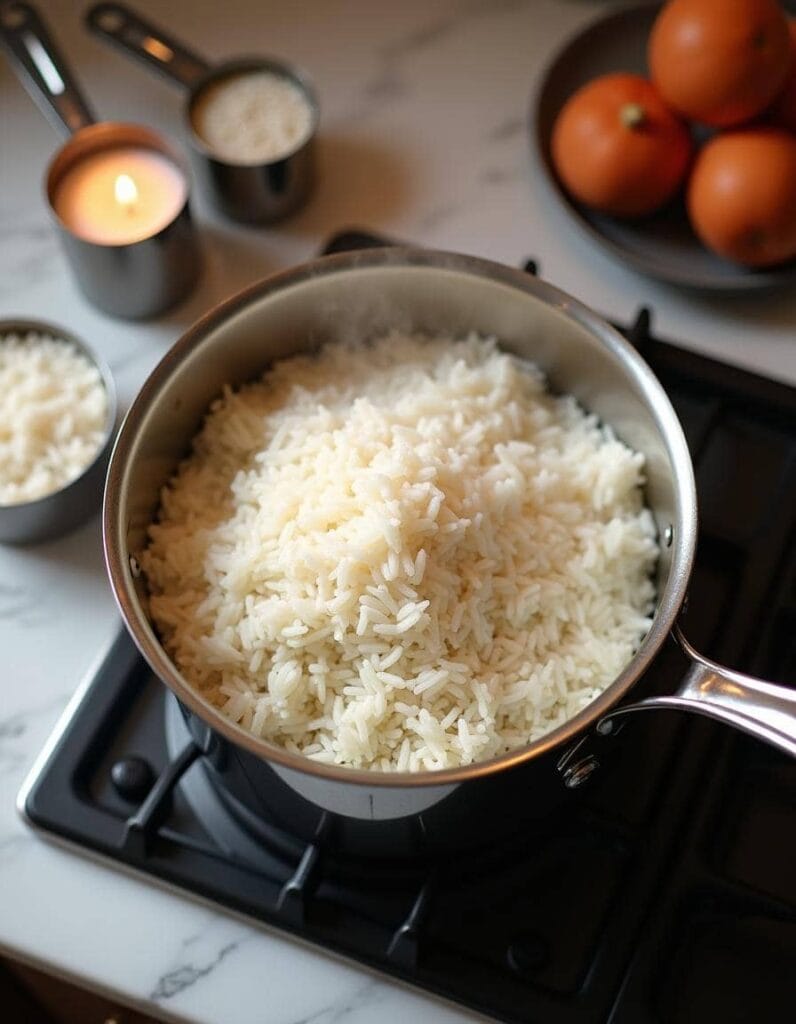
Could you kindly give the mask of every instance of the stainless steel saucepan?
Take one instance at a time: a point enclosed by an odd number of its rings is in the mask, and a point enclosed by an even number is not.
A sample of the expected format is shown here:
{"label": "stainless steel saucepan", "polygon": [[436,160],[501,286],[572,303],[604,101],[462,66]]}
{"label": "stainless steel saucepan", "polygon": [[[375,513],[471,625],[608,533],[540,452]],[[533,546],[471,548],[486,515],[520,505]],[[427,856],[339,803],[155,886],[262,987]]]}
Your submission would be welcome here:
{"label": "stainless steel saucepan", "polygon": [[[277,776],[312,807],[371,822],[422,814],[424,829],[437,819],[443,831],[453,808],[472,815],[473,800],[500,776],[502,786],[522,776],[525,800],[532,801],[548,782],[576,786],[589,771],[577,748],[594,731],[610,734],[619,717],[640,709],[675,708],[719,719],[796,756],[796,692],[746,676],[703,659],[683,638],[676,623],[687,593],[697,534],[696,494],[691,461],[679,422],[664,391],[641,357],[602,319],[569,296],[522,272],[469,256],[401,248],[385,248],[322,258],[261,281],[213,310],[183,336],[152,373],[129,411],[112,456],[105,494],[104,541],[111,583],[127,627],[153,670],[179,698],[193,733],[226,781],[237,779],[235,796],[256,812],[262,810],[265,776]],[[319,764],[255,737],[228,720],[187,683],[166,653],[147,615],[145,586],[136,561],[159,503],[159,492],[186,453],[208,407],[225,382],[241,383],[256,377],[273,361],[333,340],[373,336],[392,328],[463,335],[471,331],[496,335],[505,349],[542,366],[554,391],[568,392],[614,427],[621,438],[646,456],[647,498],[657,524],[661,545],[657,584],[657,606],[652,627],[630,664],[591,705],[561,726],[527,746],[486,762],[435,772],[388,774]],[[633,703],[633,688],[673,632],[691,663],[676,693]]]}

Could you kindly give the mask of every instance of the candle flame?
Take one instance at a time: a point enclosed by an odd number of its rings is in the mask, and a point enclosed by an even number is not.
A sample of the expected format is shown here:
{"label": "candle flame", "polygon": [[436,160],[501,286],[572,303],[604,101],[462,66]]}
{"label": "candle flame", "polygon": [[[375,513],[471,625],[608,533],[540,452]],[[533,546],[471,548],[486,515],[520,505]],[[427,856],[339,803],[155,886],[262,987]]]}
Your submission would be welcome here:
{"label": "candle flame", "polygon": [[121,174],[116,177],[114,188],[114,193],[116,201],[128,210],[138,198],[138,190],[132,177],[126,174]]}

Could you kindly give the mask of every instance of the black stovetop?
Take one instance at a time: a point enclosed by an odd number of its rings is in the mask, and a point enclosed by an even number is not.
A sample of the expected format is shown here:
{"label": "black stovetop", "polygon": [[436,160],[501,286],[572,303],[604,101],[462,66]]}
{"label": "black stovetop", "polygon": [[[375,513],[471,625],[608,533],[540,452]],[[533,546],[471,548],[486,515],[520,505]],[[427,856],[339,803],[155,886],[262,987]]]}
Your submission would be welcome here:
{"label": "black stovetop", "polygon": [[[537,824],[502,844],[468,854],[457,864],[408,866],[400,875],[366,862],[334,866],[320,846],[282,835],[266,848],[231,820],[205,778],[202,760],[165,688],[153,677],[123,632],[110,651],[26,797],[24,809],[33,826],[92,852],[497,1019],[538,1024],[733,1024],[780,1021],[793,1006],[796,935],[796,765],[783,755],[724,727],[669,711],[630,718],[590,783],[567,796],[541,832]],[[796,685],[796,390],[688,352],[650,336],[650,312],[643,309],[626,333],[655,370],[680,415],[696,466],[702,525],[687,618],[688,638],[706,655],[771,680]],[[671,643],[641,684],[645,693],[671,692],[683,670],[682,656]],[[332,239],[328,252],[378,243],[373,237],[349,232]],[[110,770],[121,762],[127,769],[127,786],[114,786]]]}

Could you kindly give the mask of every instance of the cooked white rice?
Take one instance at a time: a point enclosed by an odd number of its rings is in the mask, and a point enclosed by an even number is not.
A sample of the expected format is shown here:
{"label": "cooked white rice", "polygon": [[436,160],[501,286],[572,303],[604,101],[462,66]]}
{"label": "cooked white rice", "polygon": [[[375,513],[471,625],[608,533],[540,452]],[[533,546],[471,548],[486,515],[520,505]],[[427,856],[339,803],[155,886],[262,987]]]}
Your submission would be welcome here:
{"label": "cooked white rice", "polygon": [[11,505],[38,499],[61,488],[81,474],[96,455],[104,439],[107,411],[107,395],[101,375],[95,365],[70,342],[32,332],[25,335],[10,334],[0,337],[0,505]]}
{"label": "cooked white rice", "polygon": [[230,388],[214,403],[188,457],[162,495],[161,515],[142,560],[151,592],[151,613],[167,648],[183,675],[234,721],[258,735],[321,762],[382,770],[428,770],[465,764],[525,745],[579,712],[624,669],[649,627],[654,595],[651,574],[658,554],[653,519],[642,500],[643,460],[569,397],[551,397],[538,370],[498,351],[493,340],[408,337],[394,334],[365,349],[329,345],[317,356],[279,361],[260,381],[233,392]]}

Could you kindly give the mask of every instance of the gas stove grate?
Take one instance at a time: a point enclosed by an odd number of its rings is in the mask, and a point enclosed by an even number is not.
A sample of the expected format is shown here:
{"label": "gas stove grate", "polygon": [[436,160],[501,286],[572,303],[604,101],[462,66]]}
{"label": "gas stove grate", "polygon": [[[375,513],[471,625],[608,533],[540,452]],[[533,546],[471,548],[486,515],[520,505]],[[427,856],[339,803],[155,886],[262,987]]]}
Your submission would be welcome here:
{"label": "gas stove grate", "polygon": [[[78,846],[500,1020],[546,1024],[639,1024],[778,1019],[790,1004],[792,964],[796,961],[796,833],[792,811],[796,770],[782,755],[710,722],[667,712],[636,717],[611,744],[600,771],[545,826],[442,866],[409,867],[393,876],[363,861],[341,876],[318,841],[302,844],[287,835],[272,847],[257,846],[231,824],[219,830],[193,809],[209,798],[202,760],[172,701],[122,633],[111,649],[25,800],[25,812],[34,826]],[[650,311],[642,308],[625,334],[652,366],[678,409],[696,466],[703,523],[687,621],[689,638],[705,653],[772,680],[793,684],[796,677],[796,406],[795,389],[720,364],[652,337]],[[683,658],[672,643],[641,683],[645,694],[666,692],[683,671]],[[380,244],[375,237],[349,231],[333,238],[327,252]]]}

